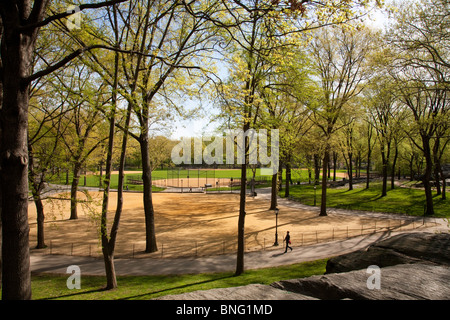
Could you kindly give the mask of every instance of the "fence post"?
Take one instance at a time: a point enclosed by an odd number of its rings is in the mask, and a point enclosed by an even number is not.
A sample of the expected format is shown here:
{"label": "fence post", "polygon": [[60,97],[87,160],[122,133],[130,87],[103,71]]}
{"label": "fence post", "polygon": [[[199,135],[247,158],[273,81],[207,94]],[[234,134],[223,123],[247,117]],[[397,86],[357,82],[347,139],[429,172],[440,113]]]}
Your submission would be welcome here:
{"label": "fence post", "polygon": [[50,240],[50,256],[52,253],[52,240]]}
{"label": "fence post", "polygon": [[347,233],[346,231],[347,235],[347,240],[348,238],[348,225],[347,228]]}
{"label": "fence post", "polygon": [[318,243],[318,232],[316,229],[316,243]]}
{"label": "fence post", "polygon": [[195,253],[196,251],[195,256],[199,255],[198,254],[197,241],[195,241]]}
{"label": "fence post", "polygon": [[133,242],[132,249],[132,257],[134,260],[135,256],[135,245]]}

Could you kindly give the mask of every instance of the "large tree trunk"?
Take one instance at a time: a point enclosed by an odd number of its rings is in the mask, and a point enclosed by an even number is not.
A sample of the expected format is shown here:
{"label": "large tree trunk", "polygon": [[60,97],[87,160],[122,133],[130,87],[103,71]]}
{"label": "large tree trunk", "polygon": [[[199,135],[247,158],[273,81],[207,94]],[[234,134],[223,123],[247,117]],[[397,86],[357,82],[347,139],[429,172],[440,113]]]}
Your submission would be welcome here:
{"label": "large tree trunk", "polygon": [[154,211],[152,199],[152,186],[151,167],[149,155],[149,140],[147,134],[142,134],[140,138],[140,144],[142,160],[143,177],[143,184],[144,194],[143,196],[145,216],[146,244],[145,252],[150,253],[158,251],[156,240],[155,228],[154,221]]}
{"label": "large tree trunk", "polygon": [[27,140],[29,85],[23,85],[20,80],[28,72],[27,68],[31,60],[31,52],[25,52],[33,49],[24,45],[27,40],[21,39],[20,35],[13,33],[3,37],[2,42],[3,82],[3,100],[0,120],[2,129],[1,146],[0,150],[1,160],[2,208],[2,225],[3,229],[2,252],[3,269],[2,274],[2,299],[31,299],[30,263],[29,252],[28,196],[28,155]]}
{"label": "large tree trunk", "polygon": [[76,161],[74,165],[73,174],[73,178],[71,186],[70,210],[70,219],[78,219],[77,210],[77,194],[82,165],[79,161]]}

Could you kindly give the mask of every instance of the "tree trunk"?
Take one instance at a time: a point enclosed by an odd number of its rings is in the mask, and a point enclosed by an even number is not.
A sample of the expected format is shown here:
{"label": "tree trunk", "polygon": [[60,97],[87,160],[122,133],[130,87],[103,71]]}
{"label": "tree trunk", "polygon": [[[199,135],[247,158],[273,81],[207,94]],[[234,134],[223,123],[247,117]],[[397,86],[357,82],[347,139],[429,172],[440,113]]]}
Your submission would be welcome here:
{"label": "tree trunk", "polygon": [[394,189],[395,187],[395,172],[396,164],[398,156],[398,146],[396,143],[394,157],[392,165],[391,176],[391,189]]}
{"label": "tree trunk", "polygon": [[348,172],[349,182],[349,186],[348,190],[353,190],[353,161],[352,156],[354,155],[350,152],[351,153],[348,153],[349,158],[348,163]]}
{"label": "tree trunk", "polygon": [[435,143],[433,149],[434,169],[434,178],[436,189],[436,193],[437,195],[441,195],[440,178],[440,173],[441,169],[439,155],[440,142],[440,138],[439,137],[435,139]]}
{"label": "tree trunk", "polygon": [[3,99],[0,120],[2,129],[1,146],[0,150],[1,158],[2,212],[3,239],[2,244],[2,299],[8,300],[31,299],[30,259],[29,254],[28,194],[28,159],[27,140],[29,85],[23,85],[20,81],[27,72],[26,68],[31,59],[23,52],[29,48],[24,48],[22,43],[27,42],[18,35],[14,35],[18,43],[5,43],[5,38],[9,38],[13,35],[4,36],[2,40],[3,84]]}
{"label": "tree trunk", "polygon": [[158,250],[156,240],[155,228],[154,221],[154,211],[152,199],[152,186],[151,167],[149,155],[149,141],[147,133],[141,134],[140,141],[141,155],[142,159],[143,179],[143,186],[144,192],[143,199],[144,203],[145,219],[146,241],[146,247],[145,252],[148,253],[156,252]]}
{"label": "tree trunk", "polygon": [[[102,210],[102,227],[101,231],[102,243],[102,247],[107,282],[106,289],[113,289],[117,287],[117,282],[114,261],[114,255],[116,239],[123,203],[123,193],[124,167],[128,134],[128,130],[131,114],[131,103],[128,107],[126,117],[125,129],[123,135],[121,155],[119,168],[118,189],[116,212],[109,239],[107,232],[107,215],[109,199],[110,183],[112,168],[112,158],[114,145],[115,123],[115,117],[117,105],[118,68],[119,58],[118,52],[115,55],[114,83],[112,89],[112,102],[113,108],[109,120],[110,124],[108,142],[106,165],[106,176],[103,201]],[[116,8],[114,5],[113,10],[115,26],[117,26],[117,15]],[[100,186],[102,179],[102,163],[100,163]],[[117,27],[115,30],[116,44],[118,40]]]}
{"label": "tree trunk", "polygon": [[269,210],[275,210],[275,209],[277,206],[277,173],[272,176],[271,195],[271,202]]}
{"label": "tree trunk", "polygon": [[[241,176],[240,197],[238,227],[237,255],[235,275],[237,276],[242,274],[244,271],[244,263],[245,241],[245,232],[246,200],[246,192],[247,170],[248,155],[249,145],[249,138],[244,135],[244,160],[241,166]],[[250,125],[246,120],[243,127],[244,133],[248,131],[250,127]],[[274,176],[277,177],[276,173]]]}
{"label": "tree trunk", "polygon": [[412,155],[409,161],[410,178],[410,181],[413,181],[414,179],[414,172],[413,168],[414,160],[414,155]]}
{"label": "tree trunk", "polygon": [[441,196],[442,200],[446,200],[446,181],[444,173],[442,170],[442,167],[440,167],[440,172],[443,185],[442,188],[442,194]]}
{"label": "tree trunk", "polygon": [[327,216],[327,207],[326,203],[327,191],[327,173],[329,158],[329,154],[328,147],[326,147],[323,160],[322,184],[322,188],[321,203],[320,212],[319,216]]}
{"label": "tree trunk", "polygon": [[371,158],[372,150],[371,141],[372,131],[370,123],[368,126],[368,143],[367,148],[368,146],[367,156],[366,179],[366,189],[369,189],[370,180],[370,176]]}
{"label": "tree trunk", "polygon": [[82,165],[79,161],[76,161],[74,165],[73,174],[73,178],[71,186],[70,211],[70,218],[71,220],[76,219],[78,219],[77,210],[77,194]]}
{"label": "tree trunk", "polygon": [[314,154],[314,180],[316,184],[319,181],[320,177],[320,161],[319,156],[318,154]]}
{"label": "tree trunk", "polygon": [[282,180],[283,170],[281,162],[280,161],[278,176],[278,184],[277,182],[278,191],[282,191],[283,183],[282,185]]}
{"label": "tree trunk", "polygon": [[31,185],[31,191],[35,205],[37,214],[37,244],[36,248],[41,249],[46,248],[45,241],[44,228],[44,224],[45,218],[44,209],[41,197],[41,191],[43,184],[43,172],[39,178],[34,169],[34,160],[32,146],[28,144],[29,160],[29,182]]}
{"label": "tree trunk", "polygon": [[241,175],[240,198],[240,203],[238,225],[238,239],[237,258],[235,275],[241,275],[244,271],[244,253],[245,247],[244,249],[245,241],[245,219],[246,211],[245,213],[246,205],[246,173],[247,165],[245,160],[241,168]]}
{"label": "tree trunk", "polygon": [[289,196],[289,191],[291,176],[291,166],[289,161],[287,161],[286,166],[286,175],[285,192],[285,197],[288,198]]}
{"label": "tree trunk", "polygon": [[422,135],[423,150],[426,161],[426,165],[424,177],[423,181],[425,190],[426,204],[425,215],[429,216],[434,214],[434,210],[432,193],[430,179],[431,181],[431,176],[433,167],[431,150],[430,145],[430,139],[426,136]]}
{"label": "tree trunk", "polygon": [[333,151],[333,181],[336,181],[336,177],[337,161],[337,154],[338,156],[337,152]]}
{"label": "tree trunk", "polygon": [[383,144],[381,151],[382,163],[382,192],[381,197],[383,197],[387,195],[387,184],[388,168],[387,159],[384,146]]}
{"label": "tree trunk", "polygon": [[34,192],[33,190],[33,197],[37,212],[37,244],[36,248],[38,249],[42,249],[47,247],[45,244],[44,225],[45,217],[43,204],[39,192]]}

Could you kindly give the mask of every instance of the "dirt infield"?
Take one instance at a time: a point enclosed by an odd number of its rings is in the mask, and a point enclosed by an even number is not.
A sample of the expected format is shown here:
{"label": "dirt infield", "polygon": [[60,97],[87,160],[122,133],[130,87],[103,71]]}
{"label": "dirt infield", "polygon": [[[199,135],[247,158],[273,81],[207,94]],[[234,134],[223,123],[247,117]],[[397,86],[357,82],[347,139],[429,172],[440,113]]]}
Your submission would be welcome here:
{"label": "dirt infield", "polygon": [[[172,193],[157,193],[153,194],[155,214],[156,235],[159,249],[157,253],[145,254],[145,226],[142,193],[130,193],[124,195],[124,205],[117,242],[116,257],[152,258],[208,255],[235,252],[236,248],[238,215],[239,211],[239,195],[235,194]],[[35,250],[37,229],[35,205],[30,202],[29,208],[30,230],[30,247],[33,252],[42,252],[48,254],[84,255],[97,256],[101,254],[98,235],[99,209],[102,194],[98,192],[91,192],[95,201],[88,206],[79,203],[79,220],[69,220],[69,201],[47,200],[45,204],[46,217],[45,234],[47,249]],[[297,246],[345,238],[389,229],[408,228],[417,228],[422,226],[409,220],[334,214],[324,217],[319,217],[316,211],[279,205],[278,226],[278,241],[281,247],[286,231],[290,231],[293,247]],[[247,198],[247,203],[245,229],[246,251],[273,249],[275,237],[275,213],[269,209],[269,201],[262,197]],[[111,192],[110,209],[115,208],[117,193]],[[109,218],[111,221],[114,213],[112,210]],[[84,199],[84,195],[80,193],[79,199]]]}
{"label": "dirt infield", "polygon": [[241,181],[238,179],[233,179],[233,181],[229,178],[216,178],[210,177],[206,178],[200,177],[202,178],[179,178],[165,179],[153,180],[152,184],[159,187],[167,187],[190,188],[201,188],[205,186],[205,185],[209,185],[213,188],[227,188],[236,185],[236,181]]}

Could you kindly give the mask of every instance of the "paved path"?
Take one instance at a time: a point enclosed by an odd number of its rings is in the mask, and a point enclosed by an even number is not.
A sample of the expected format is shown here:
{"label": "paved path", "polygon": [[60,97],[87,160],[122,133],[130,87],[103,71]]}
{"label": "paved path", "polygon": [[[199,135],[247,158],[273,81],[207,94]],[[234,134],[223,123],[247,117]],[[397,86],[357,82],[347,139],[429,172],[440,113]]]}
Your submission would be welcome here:
{"label": "paved path", "polygon": [[[253,269],[286,265],[326,258],[365,248],[375,242],[400,233],[409,232],[417,232],[417,230],[397,232],[381,232],[348,239],[316,244],[314,245],[293,247],[293,251],[289,251],[285,254],[282,246],[277,249],[245,253],[245,269]],[[191,274],[213,272],[235,271],[236,262],[236,254],[190,258],[154,258],[132,259],[115,259],[116,275],[155,275],[178,274]],[[83,275],[105,275],[104,264],[102,258],[58,255],[31,254],[31,272],[43,272],[65,274],[69,265],[78,265]],[[330,209],[330,213],[338,215],[343,214],[358,214],[369,216],[384,217],[388,219],[424,219],[420,217],[415,217],[363,211],[352,211],[336,209]],[[310,210],[318,210],[318,208],[303,205],[296,202],[278,198],[278,203],[287,206],[293,206]],[[445,220],[432,218],[437,223],[435,227],[426,229],[426,231],[433,232],[437,230],[449,230]],[[263,197],[271,196],[267,190],[259,189],[258,196]]]}
{"label": "paved path", "polygon": [[[245,269],[253,269],[286,265],[331,257],[367,247],[373,243],[399,233],[400,232],[385,232],[356,237],[349,239],[307,246],[293,247],[292,251],[284,252],[284,248],[280,246],[279,249],[254,252],[245,253]],[[214,272],[234,271],[236,263],[236,254],[191,258],[164,258],[156,259],[152,258],[136,259],[115,259],[116,275],[155,275],[178,274],[190,274]],[[79,266],[83,275],[105,275],[103,260],[99,258],[61,255],[45,255],[31,254],[31,272],[40,272],[65,274],[68,266],[73,265]]]}

